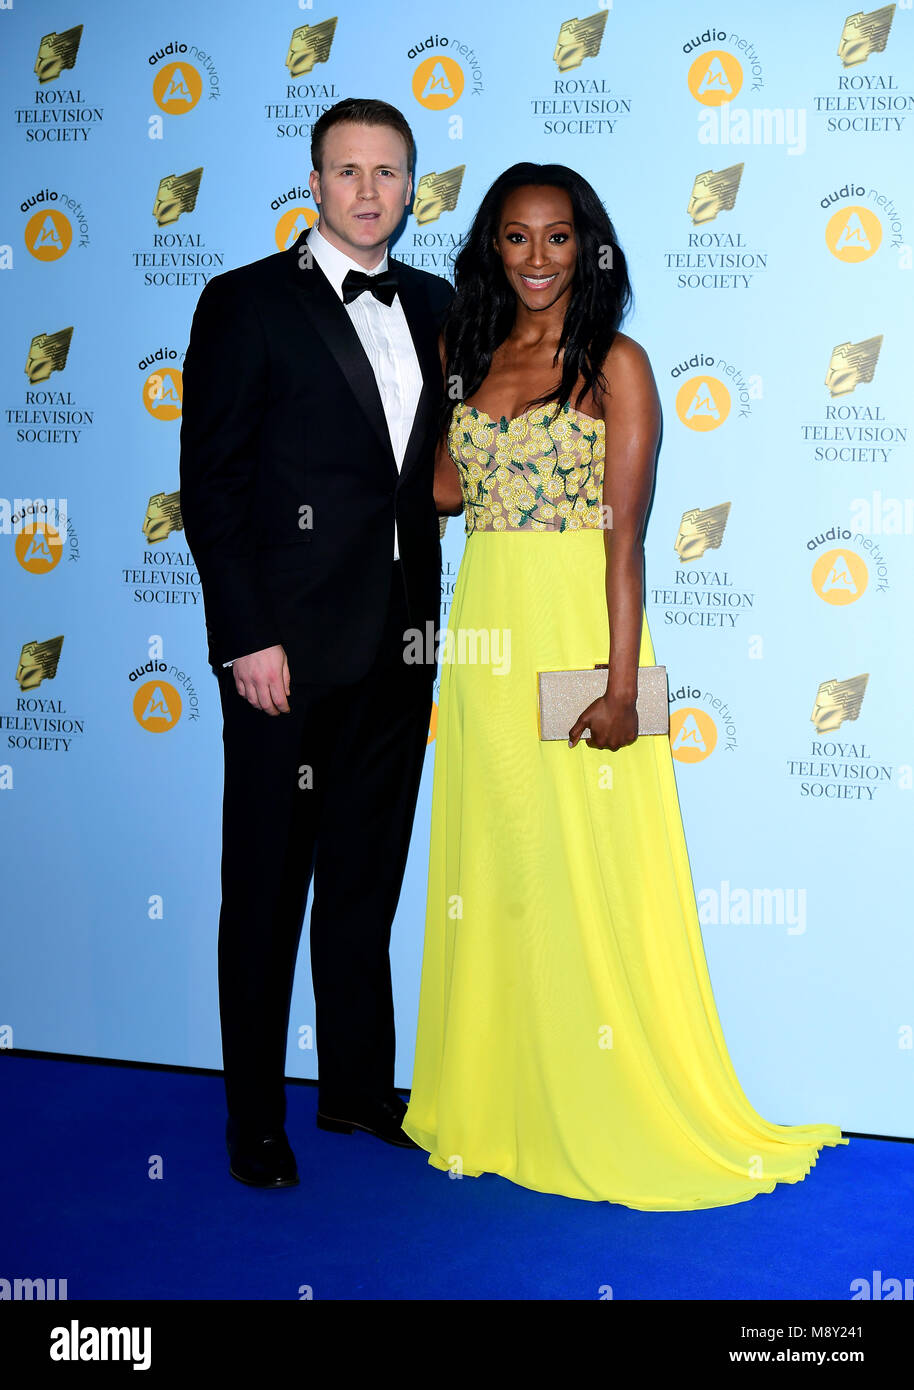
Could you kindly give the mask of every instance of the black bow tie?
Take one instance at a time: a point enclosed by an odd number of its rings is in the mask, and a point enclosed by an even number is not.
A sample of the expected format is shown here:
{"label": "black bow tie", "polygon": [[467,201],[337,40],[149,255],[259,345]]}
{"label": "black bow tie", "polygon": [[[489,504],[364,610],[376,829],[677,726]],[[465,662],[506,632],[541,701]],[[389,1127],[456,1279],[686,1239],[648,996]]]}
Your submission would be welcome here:
{"label": "black bow tie", "polygon": [[365,291],[369,291],[378,299],[390,307],[397,293],[398,285],[398,278],[395,270],[389,268],[379,274],[369,275],[360,271],[348,270],[342,283],[343,303],[349,304]]}

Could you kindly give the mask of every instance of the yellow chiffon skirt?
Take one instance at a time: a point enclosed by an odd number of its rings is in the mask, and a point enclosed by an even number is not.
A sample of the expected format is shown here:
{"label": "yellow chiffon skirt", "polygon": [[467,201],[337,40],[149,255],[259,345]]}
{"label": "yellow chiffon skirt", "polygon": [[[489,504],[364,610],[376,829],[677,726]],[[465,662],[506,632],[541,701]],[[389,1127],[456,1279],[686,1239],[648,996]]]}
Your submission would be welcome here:
{"label": "yellow chiffon skirt", "polygon": [[[727,1052],[705,959],[668,738],[646,735],[616,753],[538,740],[536,671],[590,667],[608,657],[602,532],[570,532],[477,531],[468,537],[456,584],[443,655],[435,755],[426,925],[413,1085],[403,1127],[440,1170],[468,1178],[491,1172],[536,1191],[654,1211],[696,1209],[739,1203],[805,1177],[823,1146],[848,1143],[830,1123],[784,1126],[765,1121],[746,1099]],[[656,662],[645,615],[639,664]]]}

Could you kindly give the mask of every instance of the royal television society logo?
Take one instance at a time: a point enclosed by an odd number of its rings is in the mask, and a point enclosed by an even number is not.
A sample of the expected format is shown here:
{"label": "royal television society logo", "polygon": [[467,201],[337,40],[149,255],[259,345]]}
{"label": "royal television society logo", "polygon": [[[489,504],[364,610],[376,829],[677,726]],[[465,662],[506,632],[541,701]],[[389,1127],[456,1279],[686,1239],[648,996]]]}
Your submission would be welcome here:
{"label": "royal television society logo", "polygon": [[891,196],[865,184],[851,182],[823,196],[819,206],[829,213],[824,230],[824,240],[830,254],[836,259],[846,264],[857,264],[871,259],[881,250],[895,250],[899,267],[909,267],[910,251],[905,242],[904,226],[899,209]]}
{"label": "royal television society logo", "polygon": [[431,224],[437,223],[442,216],[456,210],[466,166],[462,164],[441,172],[431,171],[422,174],[416,182],[413,200],[411,229],[397,248],[397,258],[410,265],[444,275],[450,272],[452,255],[460,243],[461,231],[447,230],[447,217],[443,228],[431,229]]}
{"label": "royal television society logo", "polygon": [[55,188],[45,187],[26,197],[20,204],[20,210],[28,216],[23,232],[24,244],[30,255],[40,262],[47,263],[63,259],[74,245],[79,249],[87,249],[90,243],[88,218],[81,202],[76,196]]}
{"label": "royal television society logo", "polygon": [[191,724],[199,723],[199,698],[191,676],[163,659],[161,638],[150,638],[150,658],[130,672],[128,678],[134,688],[130,697],[132,712],[137,723],[145,732],[156,734],[174,731],[182,721]]}
{"label": "royal television society logo", "polygon": [[755,594],[738,587],[730,570],[724,567],[716,568],[707,552],[721,549],[731,508],[729,501],[704,509],[693,507],[683,513],[673,548],[680,561],[664,585],[651,588],[651,602],[661,611],[665,625],[732,630],[743,613],[754,607]]}
{"label": "royal television society logo", "polygon": [[689,764],[705,761],[718,749],[735,752],[737,745],[735,719],[726,701],[709,690],[703,691],[686,683],[669,693],[670,711],[670,729],[669,734],[672,756],[677,762]]}
{"label": "royal television society logo", "polygon": [[277,139],[303,139],[309,142],[318,118],[346,94],[332,79],[337,52],[334,46],[338,18],[334,16],[294,28],[283,58],[286,73],[281,91],[277,90],[264,104],[264,118]]}
{"label": "royal television society logo", "polygon": [[886,70],[886,62],[868,63],[871,56],[884,54],[888,46],[896,5],[892,4],[869,12],[859,11],[846,16],[836,51],[840,66],[836,72],[834,87],[813,97],[814,109],[822,116],[822,128],[828,134],[853,133],[869,137],[898,135],[902,132],[914,107],[914,94],[908,86],[909,77],[900,78],[897,64]]}
{"label": "royal television society logo", "polygon": [[146,542],[140,565],[133,561],[121,567],[121,579],[134,604],[196,607],[200,600],[200,580],[192,555],[188,549],[180,544],[179,537],[183,530],[179,491],[154,493],[148,501],[142,523],[142,534]]}
{"label": "royal television society logo", "polygon": [[14,114],[16,125],[28,143],[84,143],[103,120],[104,112],[80,86],[65,85],[58,80],[76,67],[83,26],[80,24],[64,31],[52,31],[41,37],[33,70],[38,82],[31,105],[15,108]]}
{"label": "royal television society logo", "polygon": [[64,637],[59,635],[45,640],[29,640],[23,644],[16,667],[15,678],[20,690],[13,709],[0,714],[0,728],[6,735],[5,747],[9,750],[68,753],[85,730],[85,721],[68,711],[61,690],[52,695],[41,688],[44,682],[56,680]]}
{"label": "royal television society logo", "polygon": [[875,335],[857,342],[848,341],[837,344],[831,350],[823,381],[829,397],[820,418],[806,421],[801,426],[801,438],[812,446],[811,462],[822,463],[888,464],[908,443],[909,425],[903,421],[894,422],[888,418],[885,406],[866,389],[860,401],[847,399],[861,386],[868,388],[874,383],[884,335]]}
{"label": "royal television society logo", "polygon": [[180,364],[183,360],[183,353],[175,348],[163,345],[145,355],[138,364],[142,373],[141,398],[144,408],[152,418],[160,422],[170,422],[181,418],[183,398],[183,374]]}
{"label": "royal television society logo", "polygon": [[695,230],[689,232],[685,244],[664,252],[665,269],[676,276],[674,283],[677,288],[739,291],[747,289],[768,267],[768,252],[753,248],[740,226],[719,230],[705,230],[707,224],[715,220],[719,214],[732,212],[735,207],[745,165],[740,163],[718,170],[706,170],[694,175],[686,212]]}
{"label": "royal television society logo", "polygon": [[872,803],[878,791],[894,781],[893,767],[881,761],[868,744],[852,731],[843,730],[843,725],[859,720],[869,677],[867,673],[843,679],[831,678],[820,683],[816,692],[810,719],[816,732],[804,757],[788,759],[786,765],[787,778],[794,783],[801,797],[813,800],[842,800]]}
{"label": "royal television society logo", "polygon": [[15,443],[66,446],[79,445],[94,425],[95,411],[81,403],[74,389],[65,389],[63,383],[51,382],[52,376],[65,372],[74,330],[72,325],[50,333],[42,332],[32,337],[27,350],[24,371],[28,383],[19,399],[8,405],[5,412],[7,426],[15,431]]}
{"label": "royal television society logo", "polygon": [[150,68],[155,69],[152,86],[153,99],[158,108],[167,115],[185,115],[197,107],[206,91],[207,101],[219,101],[221,94],[220,78],[213,57],[198,45],[176,39],[169,42],[148,55],[147,62]]}
{"label": "royal television society logo", "polygon": [[141,285],[152,288],[177,287],[202,287],[224,268],[224,252],[208,247],[202,232],[190,229],[170,230],[182,218],[195,213],[204,170],[199,166],[179,174],[171,173],[161,178],[157,186],[152,209],[152,215],[159,230],[153,233],[152,245],[132,251],[133,267],[142,272]]}
{"label": "royal television society logo", "polygon": [[[564,137],[616,135],[619,125],[632,114],[632,97],[615,88],[607,73],[606,54],[600,55],[610,9],[604,8],[591,15],[566,19],[561,22],[551,53],[551,65],[558,71],[558,77],[550,72],[549,84],[529,99],[530,118],[537,133]],[[546,68],[546,50],[544,45],[542,67]]]}

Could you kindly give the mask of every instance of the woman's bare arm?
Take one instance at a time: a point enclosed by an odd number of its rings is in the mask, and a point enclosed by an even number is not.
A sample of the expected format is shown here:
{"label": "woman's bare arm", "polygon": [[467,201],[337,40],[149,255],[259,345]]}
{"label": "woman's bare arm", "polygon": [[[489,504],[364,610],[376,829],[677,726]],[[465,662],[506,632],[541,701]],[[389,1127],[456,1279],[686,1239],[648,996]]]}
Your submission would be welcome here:
{"label": "woman's bare arm", "polygon": [[659,397],[647,353],[635,341],[620,333],[616,339],[603,367],[610,389],[601,401],[606,443],[603,491],[606,600],[610,638],[607,692],[583,712],[569,734],[574,747],[585,727],[591,728],[590,746],[615,750],[637,738],[637,681],[643,614],[644,527],[652,490],[660,425]]}

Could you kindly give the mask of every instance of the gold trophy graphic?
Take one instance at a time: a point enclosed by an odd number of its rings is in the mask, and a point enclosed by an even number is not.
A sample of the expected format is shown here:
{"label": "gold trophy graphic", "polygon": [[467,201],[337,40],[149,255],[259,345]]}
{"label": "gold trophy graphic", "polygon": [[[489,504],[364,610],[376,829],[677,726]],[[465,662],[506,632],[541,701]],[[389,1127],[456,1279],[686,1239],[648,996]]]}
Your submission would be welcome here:
{"label": "gold trophy graphic", "polygon": [[61,635],[43,642],[33,640],[25,643],[21,650],[15,678],[21,690],[33,689],[39,685],[43,679],[55,678],[64,637]]}
{"label": "gold trophy graphic", "polygon": [[172,531],[183,531],[183,522],[180,505],[180,491],[169,494],[161,492],[150,497],[142,527],[143,534],[150,544],[156,544],[166,539]]}
{"label": "gold trophy graphic", "polygon": [[443,212],[455,210],[466,166],[460,165],[441,174],[433,173],[425,174],[420,178],[416,187],[413,210],[414,217],[419,225],[424,225],[437,220]]}
{"label": "gold trophy graphic", "polygon": [[833,679],[822,682],[817,692],[811,718],[817,732],[823,734],[838,729],[845,720],[856,720],[859,715],[869,674],[863,674],[843,681]]}
{"label": "gold trophy graphic", "polygon": [[75,64],[83,27],[79,25],[60,33],[53,32],[42,37],[33,70],[42,84],[57,78],[64,69],[72,69]]}
{"label": "gold trophy graphic", "polygon": [[893,4],[868,13],[858,12],[846,18],[837,51],[845,68],[864,62],[871,53],[884,51],[886,45],[896,6]]}
{"label": "gold trophy graphic", "polygon": [[717,172],[706,171],[696,176],[693,185],[687,210],[695,226],[713,219],[722,211],[733,210],[744,166],[741,162]]}
{"label": "gold trophy graphic", "polygon": [[856,344],[848,342],[840,344],[833,349],[825,381],[832,397],[852,392],[858,384],[872,382],[883,339],[883,334]]}
{"label": "gold trophy graphic", "polygon": [[598,56],[609,11],[604,9],[585,19],[568,19],[561,24],[553,59],[561,73],[580,67],[584,58]]}
{"label": "gold trophy graphic", "polygon": [[702,510],[697,508],[687,511],[683,514],[674,549],[684,564],[700,557],[710,548],[720,548],[731,505],[730,501],[710,508]]}
{"label": "gold trophy graphic", "polygon": [[291,77],[295,78],[311,72],[315,64],[326,62],[329,56],[337,23],[337,16],[315,25],[304,25],[294,30],[290,42],[289,50],[285,62]]}
{"label": "gold trophy graphic", "polygon": [[203,166],[179,175],[174,174],[163,177],[159,184],[152,213],[160,227],[176,222],[182,213],[194,211],[203,171]]}
{"label": "gold trophy graphic", "polygon": [[62,371],[66,364],[71,339],[74,330],[72,326],[51,334],[37,334],[31,341],[24,371],[31,385],[48,380],[53,371]]}

